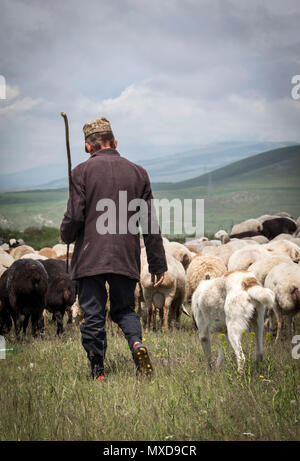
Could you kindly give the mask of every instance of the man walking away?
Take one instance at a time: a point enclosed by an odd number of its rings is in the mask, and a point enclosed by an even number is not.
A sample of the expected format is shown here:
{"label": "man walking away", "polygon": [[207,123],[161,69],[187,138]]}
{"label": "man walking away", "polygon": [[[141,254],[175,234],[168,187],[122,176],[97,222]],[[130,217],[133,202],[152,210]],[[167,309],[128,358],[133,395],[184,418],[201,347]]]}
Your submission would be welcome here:
{"label": "man walking away", "polygon": [[109,284],[110,312],[112,320],[117,323],[122,330],[127,340],[139,373],[148,375],[153,372],[147,349],[142,343],[141,321],[135,311],[134,293],[136,284],[140,276],[140,243],[139,232],[129,232],[127,224],[136,211],[128,211],[128,205],[132,200],[141,199],[147,206],[146,216],[141,221],[149,268],[154,285],[162,283],[167,267],[165,253],[159,227],[156,220],[157,233],[152,233],[151,222],[157,219],[151,205],[152,193],[148,174],[143,168],[122,157],[116,149],[117,145],[109,121],[103,117],[85,123],[83,128],[85,139],[85,151],[90,154],[90,158],[72,170],[72,186],[67,208],[60,229],[61,238],[66,243],[76,242],[71,263],[71,278],[78,281],[79,303],[84,313],[84,321],[81,325],[82,343],[91,365],[92,377],[99,380],[104,380],[104,362],[107,345],[105,326],[105,308],[108,296],[105,284]]}

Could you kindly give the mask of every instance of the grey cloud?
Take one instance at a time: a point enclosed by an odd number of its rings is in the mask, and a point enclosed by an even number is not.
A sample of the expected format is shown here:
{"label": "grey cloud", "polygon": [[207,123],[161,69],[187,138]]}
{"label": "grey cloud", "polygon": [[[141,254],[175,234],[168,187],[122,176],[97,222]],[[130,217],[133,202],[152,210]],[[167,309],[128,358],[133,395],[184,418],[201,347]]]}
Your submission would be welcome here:
{"label": "grey cloud", "polygon": [[[164,101],[174,104],[177,98],[181,98],[182,107],[199,107],[210,112],[208,119],[213,120],[211,110],[218,121],[218,114],[233,109],[230,98],[237,96],[244,100],[262,100],[271,107],[278,101],[276,108],[284,113],[284,117],[274,112],[274,123],[268,122],[268,136],[294,136],[296,111],[287,109],[282,100],[290,97],[291,76],[299,72],[299,36],[300,8],[298,0],[267,0],[263,1],[229,0],[117,0],[113,1],[83,0],[41,2],[37,0],[3,0],[1,6],[0,33],[1,53],[1,72],[10,84],[19,87],[18,99],[42,100],[28,111],[15,112],[14,117],[0,114],[1,155],[5,160],[4,169],[24,168],[28,162],[45,163],[58,161],[64,149],[63,131],[59,113],[63,109],[69,114],[75,161],[83,160],[81,128],[86,118],[92,118],[103,100],[117,100],[124,90],[133,84],[148,89],[151,95],[161,94]],[[265,136],[265,132],[259,130],[259,123],[254,126],[253,114],[248,116],[245,109],[243,122],[234,120],[234,114],[228,114],[233,126],[241,127],[240,136],[245,136],[247,123],[252,136]],[[137,151],[132,141],[135,129],[133,117],[131,131],[123,143],[133,152]],[[170,119],[161,117],[161,130]],[[228,136],[239,136],[236,127]],[[183,126],[180,144],[185,143]],[[21,150],[24,158],[16,161]],[[272,125],[276,126],[276,132],[272,133]],[[144,144],[149,143],[150,135]],[[200,142],[195,138],[192,143]],[[143,99],[137,99],[142,105]]]}

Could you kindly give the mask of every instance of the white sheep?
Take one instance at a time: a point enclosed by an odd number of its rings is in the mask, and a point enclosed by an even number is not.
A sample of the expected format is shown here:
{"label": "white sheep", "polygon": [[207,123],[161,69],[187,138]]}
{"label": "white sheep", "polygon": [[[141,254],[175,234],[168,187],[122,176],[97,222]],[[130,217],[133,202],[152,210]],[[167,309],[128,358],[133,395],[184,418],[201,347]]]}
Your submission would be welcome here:
{"label": "white sheep", "polygon": [[300,267],[298,264],[290,263],[282,263],[272,268],[265,280],[265,287],[270,288],[275,294],[276,298],[276,302],[274,306],[274,311],[277,321],[277,332],[276,341],[282,339],[283,317],[286,314],[288,321],[288,334],[290,338],[292,335],[292,319],[300,310]]}
{"label": "white sheep", "polygon": [[239,234],[246,232],[261,232],[263,229],[262,223],[256,219],[249,219],[233,226],[230,235]]}
{"label": "white sheep", "polygon": [[14,259],[11,255],[4,251],[5,250],[0,249],[0,263],[3,267],[7,268],[11,266],[13,264],[14,260]]}
{"label": "white sheep", "polygon": [[[67,245],[65,244],[55,244],[52,249],[55,251],[58,257],[62,257],[67,255]],[[70,244],[69,247],[69,252],[72,253],[73,253],[74,249],[74,244]]]}
{"label": "white sheep", "polygon": [[0,247],[1,249],[8,253],[10,252],[10,248],[9,244],[5,243],[3,243]]}
{"label": "white sheep", "polygon": [[273,242],[281,240],[290,240],[290,242],[293,238],[294,237],[290,234],[282,233],[273,238],[270,242]]}
{"label": "white sheep", "polygon": [[171,242],[164,242],[164,246],[165,252],[169,252],[174,258],[182,264],[185,270],[187,269],[192,259],[192,255],[190,251],[185,245],[181,244],[178,242],[173,241]]}
{"label": "white sheep", "polygon": [[[260,362],[263,358],[263,337],[264,317],[265,307],[273,306],[275,297],[273,292],[269,289],[263,288],[256,279],[253,273],[247,273],[243,271],[228,272],[222,277],[201,282],[192,297],[192,308],[193,314],[199,333],[201,342],[207,361],[209,368],[212,364],[212,358],[210,340],[210,332],[216,332],[227,333],[229,341],[234,350],[237,360],[238,370],[242,371],[245,358],[241,346],[241,340],[242,332],[248,329],[251,322],[256,334],[256,360]],[[224,354],[222,344],[221,346],[217,362],[217,367],[221,366],[224,360]]]}
{"label": "white sheep", "polygon": [[[269,253],[269,255],[259,259],[251,265],[249,266],[248,270],[254,273],[259,282],[264,286],[265,279],[268,274],[271,270],[275,266],[285,262],[293,264],[293,262],[290,257],[284,254]],[[274,332],[274,309],[267,309],[266,312],[265,326],[269,331]]]}
{"label": "white sheep", "polygon": [[186,241],[185,246],[191,251],[193,251],[197,253],[201,253],[205,247],[216,247],[221,245],[221,242],[218,240],[209,240],[205,237],[206,238],[202,237],[204,238],[194,240]]}
{"label": "white sheep", "polygon": [[23,255],[20,259],[25,259],[42,260],[47,260],[48,258],[44,256],[40,255],[37,253],[28,253],[27,255],[27,253]]}
{"label": "white sheep", "polygon": [[248,271],[253,272],[260,283],[264,286],[265,279],[269,272],[277,265],[283,263],[293,263],[290,257],[286,255],[281,255],[269,253],[268,255],[258,259],[254,263],[249,266]]}
{"label": "white sheep", "polygon": [[260,235],[256,236],[248,237],[248,240],[253,241],[259,244],[265,244],[269,242],[269,239],[266,237],[262,235]]}
{"label": "white sheep", "polygon": [[285,254],[289,256],[294,262],[298,263],[300,260],[300,249],[296,243],[286,240],[279,240],[277,241],[272,241],[267,244],[263,245],[263,246],[268,252],[272,252],[274,254]]}
{"label": "white sheep", "polygon": [[31,253],[35,253],[35,249],[30,246],[26,245],[22,245],[12,249],[10,253],[12,257],[16,260],[21,258],[23,255]]}
{"label": "white sheep", "polygon": [[263,245],[257,245],[246,245],[245,247],[241,248],[233,253],[230,257],[228,264],[228,271],[241,270],[247,270],[249,266],[262,257],[268,256],[268,252],[266,248],[263,247]]}
{"label": "white sheep", "polygon": [[247,242],[238,239],[236,240],[232,240],[229,242],[223,245],[221,245],[217,247],[207,247],[203,249],[202,254],[202,255],[219,257],[224,263],[227,267],[229,259],[233,253],[237,250],[246,246]]}
{"label": "white sheep", "polygon": [[225,230],[220,230],[216,232],[214,236],[215,238],[220,240],[222,244],[225,244],[229,242],[230,240],[230,238],[228,234]]}
{"label": "white sheep", "polygon": [[[167,331],[173,317],[178,328],[182,309],[184,312],[183,304],[185,296],[185,272],[182,264],[175,259],[170,253],[166,252],[166,258],[168,267],[168,271],[165,274],[163,282],[158,286],[154,288],[149,271],[148,263],[142,255],[142,258],[140,282],[142,287],[147,319],[146,326],[149,331],[153,313],[153,329],[156,329],[156,309],[159,310],[161,326],[164,331]],[[152,310],[152,302],[154,306]]]}

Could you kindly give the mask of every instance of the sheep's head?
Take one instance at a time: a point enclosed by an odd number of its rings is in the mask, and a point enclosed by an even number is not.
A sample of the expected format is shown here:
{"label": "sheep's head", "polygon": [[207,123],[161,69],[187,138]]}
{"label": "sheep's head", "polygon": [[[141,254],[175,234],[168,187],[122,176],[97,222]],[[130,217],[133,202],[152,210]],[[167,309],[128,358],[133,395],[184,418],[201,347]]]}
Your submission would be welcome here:
{"label": "sheep's head", "polygon": [[300,251],[296,249],[292,248],[291,251],[291,259],[294,261],[292,262],[299,263],[300,261]]}
{"label": "sheep's head", "polygon": [[225,235],[228,236],[228,233],[224,230],[223,229],[218,231],[217,231],[214,236],[217,239],[221,239],[223,235],[224,237]]}

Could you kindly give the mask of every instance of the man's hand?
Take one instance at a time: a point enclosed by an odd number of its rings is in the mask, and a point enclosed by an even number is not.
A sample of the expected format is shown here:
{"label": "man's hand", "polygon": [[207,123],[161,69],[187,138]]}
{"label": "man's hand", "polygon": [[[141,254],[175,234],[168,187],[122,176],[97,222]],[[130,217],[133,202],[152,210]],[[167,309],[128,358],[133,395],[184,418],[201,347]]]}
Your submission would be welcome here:
{"label": "man's hand", "polygon": [[154,287],[157,287],[158,286],[163,282],[164,278],[164,273],[160,273],[162,274],[151,274],[151,282],[153,283]]}

